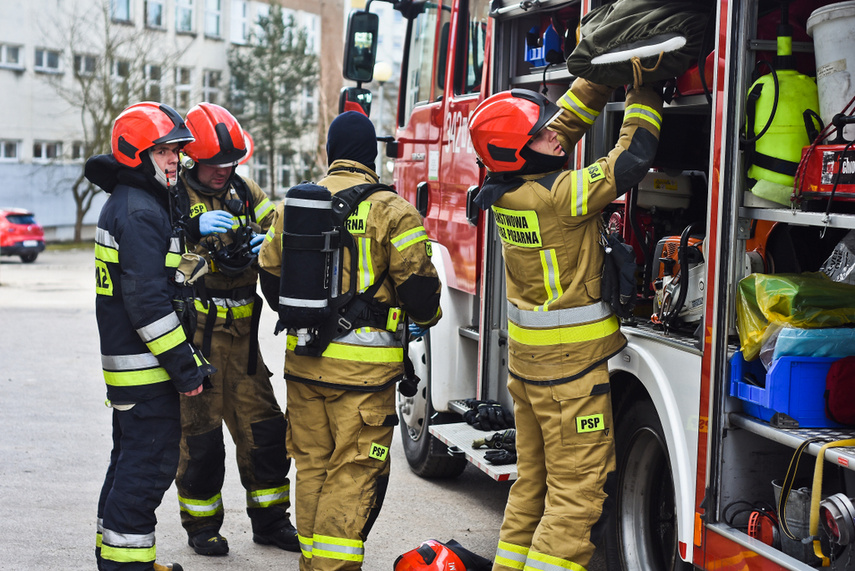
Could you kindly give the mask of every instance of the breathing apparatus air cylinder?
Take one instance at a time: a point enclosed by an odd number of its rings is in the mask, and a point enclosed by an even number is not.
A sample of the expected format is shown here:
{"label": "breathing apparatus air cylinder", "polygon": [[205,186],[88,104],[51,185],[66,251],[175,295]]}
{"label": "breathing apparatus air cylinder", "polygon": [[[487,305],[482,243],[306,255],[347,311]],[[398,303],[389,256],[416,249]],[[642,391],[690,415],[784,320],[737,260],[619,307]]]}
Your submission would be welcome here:
{"label": "breathing apparatus air cylinder", "polygon": [[767,181],[792,187],[803,147],[810,144],[815,129],[812,118],[818,118],[819,108],[817,86],[814,79],[796,71],[792,50],[792,28],[787,23],[788,17],[784,8],[785,17],[778,29],[777,54],[772,64],[772,71],[756,80],[749,90],[746,107],[746,134],[749,147],[747,175],[750,179]]}
{"label": "breathing apparatus air cylinder", "polygon": [[312,183],[302,183],[291,188],[286,192],[284,203],[282,258],[279,305],[279,324],[276,329],[292,328],[297,329],[313,327],[327,319],[332,311],[330,300],[337,295],[337,279],[339,272],[339,244],[332,212],[332,196],[328,189]]}

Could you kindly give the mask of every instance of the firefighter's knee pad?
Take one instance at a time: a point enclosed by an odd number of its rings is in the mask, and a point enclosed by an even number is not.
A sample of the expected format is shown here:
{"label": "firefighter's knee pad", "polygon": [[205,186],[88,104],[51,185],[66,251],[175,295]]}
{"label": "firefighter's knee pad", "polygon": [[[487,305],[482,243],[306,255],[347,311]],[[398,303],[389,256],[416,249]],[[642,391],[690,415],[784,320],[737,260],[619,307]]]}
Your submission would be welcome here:
{"label": "firefighter's knee pad", "polygon": [[220,491],[224,480],[225,470],[225,451],[222,426],[202,434],[185,437],[189,453],[189,460],[180,484],[186,490],[194,495],[212,494]]}
{"label": "firefighter's knee pad", "polygon": [[251,452],[253,469],[256,479],[260,482],[280,483],[286,478],[290,467],[290,460],[287,456],[286,440],[286,429],[287,425],[284,415],[279,415],[275,417],[254,423],[251,426],[254,445]]}

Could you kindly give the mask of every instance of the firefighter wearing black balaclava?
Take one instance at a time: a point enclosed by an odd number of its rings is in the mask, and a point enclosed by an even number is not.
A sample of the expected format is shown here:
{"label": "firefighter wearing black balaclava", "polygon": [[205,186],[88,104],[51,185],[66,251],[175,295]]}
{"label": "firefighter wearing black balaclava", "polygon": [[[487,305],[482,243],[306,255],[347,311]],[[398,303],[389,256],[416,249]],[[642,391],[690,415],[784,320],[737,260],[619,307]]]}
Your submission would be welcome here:
{"label": "firefighter wearing black balaclava", "polygon": [[246,491],[246,511],[250,518],[254,542],[297,552],[296,531],[290,521],[289,461],[285,445],[286,420],[274,396],[269,373],[257,345],[258,319],[263,301],[256,293],[257,271],[254,256],[273,218],[274,206],[254,181],[235,174],[235,167],[248,151],[241,125],[225,108],[209,103],[202,103],[190,109],[185,120],[196,141],[183,149],[191,165],[182,172],[181,186],[185,196],[185,210],[189,215],[188,234],[198,253],[208,258],[211,270],[196,282],[198,323],[194,341],[220,371],[211,378],[213,386],[201,398],[181,400],[182,424],[181,456],[176,481],[182,523],[188,535],[188,543],[200,555],[225,555],[230,550],[226,538],[219,533],[224,517],[223,487],[225,470],[224,421],[235,444],[240,480]]}
{"label": "firefighter wearing black balaclava", "polygon": [[565,171],[566,149],[572,149],[598,117],[613,90],[578,78],[555,106],[540,93],[515,89],[490,96],[478,106],[468,122],[473,146],[488,175],[475,201],[483,209],[492,209],[503,250],[507,283],[509,391],[514,401],[518,479],[511,489],[500,534],[493,571],[585,569],[603,528],[615,466],[614,437],[607,361],[627,344],[616,317],[600,297],[604,255],[601,243],[602,209],[639,182],[648,171],[655,156],[661,124],[662,95],[647,87],[632,88],[626,95],[624,119],[616,145],[607,156],[587,165]]}
{"label": "firefighter wearing black balaclava", "polygon": [[[302,554],[300,571],[362,570],[364,543],[382,506],[390,470],[390,445],[397,420],[395,386],[404,374],[403,321],[389,321],[383,326],[360,326],[332,340],[320,357],[298,354],[295,330],[288,331],[285,367],[289,443],[287,447],[296,464],[296,520]],[[357,272],[356,287],[362,293],[380,280],[374,299],[389,309],[388,316],[399,315],[401,308],[415,324],[428,328],[440,319],[440,282],[430,258],[432,249],[416,208],[391,191],[379,191],[367,197],[350,217],[347,226],[356,243],[357,265],[348,260],[342,265],[343,283],[348,285],[352,269]],[[377,146],[374,127],[365,115],[352,110],[339,115],[330,125],[327,142],[328,173],[317,183],[334,194],[359,185],[379,182],[374,166]],[[261,276],[267,299],[278,298],[278,284],[269,295],[264,281],[279,278],[283,252],[282,244],[284,204],[280,204],[259,256],[260,266],[270,274]]]}
{"label": "firefighter wearing black balaclava", "polygon": [[180,571],[181,566],[155,564],[155,511],[175,476],[179,455],[180,422],[179,393],[189,400],[201,397],[204,378],[215,370],[191,344],[192,335],[175,308],[192,300],[192,290],[176,279],[183,246],[176,222],[179,215],[175,206],[180,147],[194,139],[180,115],[167,105],[144,101],[126,108],[116,119],[112,127],[111,154],[91,157],[85,165],[86,178],[110,195],[100,213],[95,239],[96,315],[100,340],[101,363],[107,387],[107,403],[112,409],[112,451],[98,506],[96,557],[98,571]]}

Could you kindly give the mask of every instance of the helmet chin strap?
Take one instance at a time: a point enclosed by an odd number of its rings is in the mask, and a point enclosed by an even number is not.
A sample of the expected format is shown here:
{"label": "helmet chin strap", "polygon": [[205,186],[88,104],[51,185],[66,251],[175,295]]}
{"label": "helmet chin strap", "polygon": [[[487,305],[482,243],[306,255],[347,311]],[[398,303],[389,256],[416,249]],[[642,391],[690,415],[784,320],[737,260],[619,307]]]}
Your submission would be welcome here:
{"label": "helmet chin strap", "polygon": [[149,156],[149,163],[153,166],[154,172],[154,177],[157,182],[166,189],[170,189],[170,186],[174,186],[174,184],[171,184],[168,179],[168,175],[167,171],[162,170],[156,163],[151,155],[152,150],[150,148],[147,152]]}

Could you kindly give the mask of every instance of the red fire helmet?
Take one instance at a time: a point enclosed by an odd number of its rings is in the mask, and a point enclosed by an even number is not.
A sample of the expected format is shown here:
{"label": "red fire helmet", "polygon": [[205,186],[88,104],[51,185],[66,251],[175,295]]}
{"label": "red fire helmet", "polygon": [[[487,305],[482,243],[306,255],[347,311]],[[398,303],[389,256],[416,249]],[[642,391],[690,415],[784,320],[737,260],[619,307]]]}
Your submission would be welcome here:
{"label": "red fire helmet", "polygon": [[188,127],[195,137],[195,141],[185,146],[184,153],[196,162],[220,167],[236,166],[247,153],[246,142],[244,138],[244,133],[237,119],[226,109],[218,105],[205,102],[195,106],[187,113],[186,122]]}
{"label": "red fire helmet", "polygon": [[467,571],[465,566],[458,555],[448,547],[435,540],[426,540],[417,548],[405,553],[397,558],[394,564],[394,571]]}
{"label": "red fire helmet", "polygon": [[475,110],[469,121],[470,138],[477,155],[486,168],[492,172],[513,172],[522,169],[526,161],[519,153],[540,130],[546,127],[563,111],[540,93],[523,89],[513,89],[498,93],[485,99]]}
{"label": "red fire helmet", "polygon": [[127,107],[114,121],[111,138],[111,152],[118,162],[133,169],[141,164],[141,153],[157,144],[193,142],[194,138],[181,116],[172,108],[167,105],[153,102],[142,102]]}

